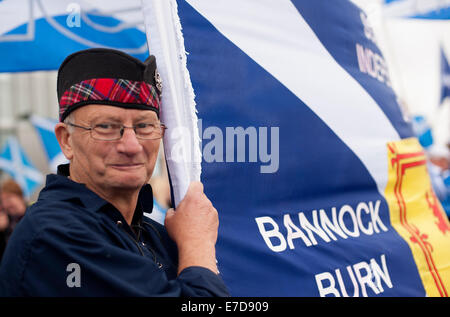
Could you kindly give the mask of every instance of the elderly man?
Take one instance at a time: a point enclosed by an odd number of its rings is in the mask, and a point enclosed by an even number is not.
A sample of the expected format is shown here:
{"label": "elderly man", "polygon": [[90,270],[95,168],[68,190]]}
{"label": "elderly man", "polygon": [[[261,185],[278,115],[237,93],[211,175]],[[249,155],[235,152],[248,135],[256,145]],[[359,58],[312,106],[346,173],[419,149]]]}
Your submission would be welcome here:
{"label": "elderly man", "polygon": [[62,150],[71,164],[59,166],[57,175],[49,175],[37,202],[30,208],[10,239],[0,270],[0,295],[7,296],[228,296],[227,290],[217,270],[215,256],[218,225],[218,213],[203,192],[202,184],[198,181],[191,184],[185,197],[175,210],[167,211],[164,227],[143,215],[151,212],[153,203],[151,186],[147,184],[152,174],[165,127],[159,120],[161,86],[156,68],[155,58],[151,56],[143,63],[121,52],[107,49],[90,49],[71,54],[62,64],[58,73],[58,94],[60,106],[60,122],[54,129]]}

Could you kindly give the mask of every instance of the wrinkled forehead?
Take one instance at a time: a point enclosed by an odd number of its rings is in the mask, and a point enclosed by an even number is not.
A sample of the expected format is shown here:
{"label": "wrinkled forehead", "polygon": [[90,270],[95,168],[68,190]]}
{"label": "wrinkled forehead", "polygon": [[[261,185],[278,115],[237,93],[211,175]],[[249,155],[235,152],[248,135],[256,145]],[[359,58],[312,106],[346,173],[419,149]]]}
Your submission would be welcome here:
{"label": "wrinkled forehead", "polygon": [[89,122],[111,121],[120,122],[124,122],[128,121],[132,122],[137,121],[147,121],[154,122],[158,121],[158,117],[155,111],[150,110],[132,109],[123,108],[114,106],[93,104],[82,107],[78,109],[73,112],[73,117],[78,121]]}

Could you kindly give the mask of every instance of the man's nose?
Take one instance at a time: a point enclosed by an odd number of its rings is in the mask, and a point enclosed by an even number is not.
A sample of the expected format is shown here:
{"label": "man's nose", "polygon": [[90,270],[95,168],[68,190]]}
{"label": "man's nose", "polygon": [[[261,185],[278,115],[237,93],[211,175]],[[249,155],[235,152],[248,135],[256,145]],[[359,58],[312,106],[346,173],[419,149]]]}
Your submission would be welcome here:
{"label": "man's nose", "polygon": [[118,145],[118,151],[125,154],[130,155],[136,154],[142,150],[142,146],[137,138],[137,137],[133,129],[125,129],[124,128],[122,137]]}

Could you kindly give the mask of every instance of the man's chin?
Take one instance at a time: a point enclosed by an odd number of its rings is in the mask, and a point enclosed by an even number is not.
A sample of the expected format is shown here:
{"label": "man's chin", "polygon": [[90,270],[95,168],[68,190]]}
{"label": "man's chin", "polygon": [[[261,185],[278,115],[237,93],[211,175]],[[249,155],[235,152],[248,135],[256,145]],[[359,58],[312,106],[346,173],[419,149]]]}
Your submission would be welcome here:
{"label": "man's chin", "polygon": [[120,169],[112,168],[108,169],[106,173],[102,177],[106,186],[110,187],[114,187],[115,189],[130,190],[140,189],[144,185],[148,182],[148,171],[144,168],[140,168],[132,169]]}
{"label": "man's chin", "polygon": [[129,188],[139,188],[143,186],[146,182],[146,178],[141,175],[137,176],[131,175],[127,177],[116,178],[114,182],[115,183],[120,187]]}

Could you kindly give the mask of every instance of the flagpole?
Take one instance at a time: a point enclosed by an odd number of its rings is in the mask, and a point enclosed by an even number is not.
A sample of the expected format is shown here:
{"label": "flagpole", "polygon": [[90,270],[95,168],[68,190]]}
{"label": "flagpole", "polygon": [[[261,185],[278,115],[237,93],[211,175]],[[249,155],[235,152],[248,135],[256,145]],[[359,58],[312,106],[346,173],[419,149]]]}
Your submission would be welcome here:
{"label": "flagpole", "polygon": [[191,181],[200,180],[201,168],[201,161],[200,138],[198,131],[194,94],[187,66],[187,60],[183,36],[177,10],[177,3],[173,0],[143,0],[143,12],[150,53],[156,57],[159,72],[163,82],[162,102],[165,106],[161,114],[161,119],[166,125],[168,129],[163,139],[165,154],[173,196],[173,203],[175,207],[183,198]]}

